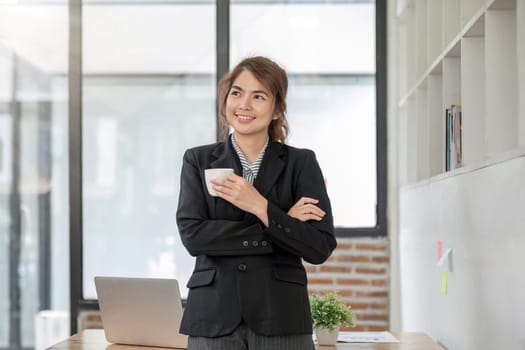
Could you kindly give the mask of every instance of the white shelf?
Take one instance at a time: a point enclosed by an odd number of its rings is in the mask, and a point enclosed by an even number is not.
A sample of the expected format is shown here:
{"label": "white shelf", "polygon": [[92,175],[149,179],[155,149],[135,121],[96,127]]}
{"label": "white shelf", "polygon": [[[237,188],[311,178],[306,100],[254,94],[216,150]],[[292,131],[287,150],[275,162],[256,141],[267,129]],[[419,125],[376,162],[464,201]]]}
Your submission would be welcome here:
{"label": "white shelf", "polygon": [[442,24],[443,32],[443,37],[444,47],[448,47],[454,40],[460,32],[461,30],[460,18],[458,14],[460,13],[460,1],[456,0],[443,0],[443,26]]}
{"label": "white shelf", "polygon": [[525,147],[525,1],[520,1],[518,0],[516,5],[516,28],[517,36],[516,41],[517,41],[518,83],[518,111],[519,115],[518,119],[519,127],[519,142],[520,146]]}
{"label": "white shelf", "polygon": [[427,4],[427,25],[426,30],[427,38],[435,38],[432,40],[426,40],[427,46],[427,61],[424,69],[437,59],[443,50],[443,0],[429,0]]}
{"label": "white shelf", "polygon": [[486,80],[486,111],[487,151],[489,156],[513,149],[518,146],[517,109],[517,81],[516,76],[517,70],[516,43],[516,10],[499,10],[487,10],[486,15],[486,48],[485,52],[486,62],[485,66]]}
{"label": "white shelf", "polygon": [[429,141],[429,176],[434,176],[444,172],[445,156],[443,151],[444,147],[445,133],[445,120],[441,111],[443,110],[443,81],[442,74],[436,71],[436,74],[429,75],[427,87],[428,119]]}
{"label": "white shelf", "polygon": [[483,0],[460,0],[461,7],[460,11],[461,17],[461,24],[467,25],[472,18],[479,17],[484,11],[485,5]]}
{"label": "white shelf", "polygon": [[396,4],[396,12],[397,16],[402,16],[407,10],[407,9],[415,7],[414,6],[414,1],[416,0],[398,0]]}
{"label": "white shelf", "polygon": [[445,172],[445,110],[452,105],[461,105],[462,115],[462,139],[463,165],[469,165],[525,145],[525,0],[407,0],[398,5],[398,29],[400,54],[399,85],[401,96],[398,107],[402,121],[400,125],[401,151],[405,169],[400,172],[402,183],[408,184],[437,176]]}
{"label": "white shelf", "polygon": [[416,39],[417,75],[420,76],[424,73],[427,66],[427,21],[428,17],[427,8],[428,1],[436,1],[434,0],[418,0],[415,8],[416,24]]}
{"label": "white shelf", "polygon": [[490,1],[489,4],[488,8],[491,10],[516,10],[517,6],[517,3],[522,2],[522,0],[498,0],[494,1]]}
{"label": "white shelf", "polygon": [[462,69],[461,71],[462,79],[465,83],[461,85],[462,89],[462,136],[465,147],[463,149],[463,158],[466,165],[482,159],[487,154],[485,124],[485,95],[486,91],[485,86],[485,42],[484,37],[466,37],[462,39]]}
{"label": "white shelf", "polygon": [[410,168],[409,161],[409,128],[408,107],[408,103],[405,106],[399,109],[398,113],[399,121],[398,125],[399,125],[398,133],[399,137],[399,153],[398,157],[399,161],[399,171],[400,185],[403,186],[409,184],[409,174],[408,172]]}
{"label": "white shelf", "polygon": [[449,172],[444,173],[416,182],[404,184],[400,186],[401,191],[406,191],[414,188],[426,186],[432,183],[434,183],[465,174],[475,172],[485,168],[520,158],[525,157],[525,148],[521,147],[520,148],[505,152],[476,162],[467,166],[455,169]]}
{"label": "white shelf", "polygon": [[415,118],[414,123],[417,129],[416,133],[417,144],[416,148],[417,154],[417,181],[430,177],[429,156],[429,148],[428,103],[427,85],[425,81],[418,89],[416,96],[416,100],[417,118]]}
{"label": "white shelf", "polygon": [[[454,38],[447,44],[447,36],[444,37],[444,48],[442,52],[438,57],[428,64],[427,69],[420,73],[413,69],[409,72],[410,78],[408,81],[408,89],[403,90],[399,104],[401,106],[414,94],[419,86],[441,61],[447,56],[460,56],[459,50],[461,39],[465,36],[474,35],[478,31],[484,20],[484,15],[490,6],[496,6],[501,2],[507,3],[509,0],[489,0],[489,3],[481,8],[463,27],[459,32],[446,33]],[[409,7],[404,9],[400,17],[406,27],[408,47],[408,58],[413,57],[418,53],[415,48],[416,44],[415,34],[418,30],[415,24],[417,20],[416,11],[415,7]],[[454,18],[459,18],[457,12],[455,15],[443,16],[445,24],[443,26],[444,30],[451,31],[454,26]],[[443,0],[444,12],[446,7],[452,11],[458,6],[459,0]],[[410,62],[407,67],[414,67],[415,62]],[[448,23],[452,23],[450,28],[445,26]],[[435,38],[426,38],[429,40],[440,40]],[[455,7],[447,2],[456,3]],[[523,1],[521,0],[510,0],[512,1]],[[418,1],[415,5],[420,5]],[[426,9],[426,0],[424,2]]]}
{"label": "white shelf", "polygon": [[405,150],[406,152],[406,164],[407,168],[406,175],[406,182],[409,183],[415,182],[418,180],[417,175],[417,147],[414,146],[417,145],[417,130],[418,132],[417,123],[416,103],[415,99],[410,99],[406,105],[407,114],[406,123],[406,136],[407,142]]}

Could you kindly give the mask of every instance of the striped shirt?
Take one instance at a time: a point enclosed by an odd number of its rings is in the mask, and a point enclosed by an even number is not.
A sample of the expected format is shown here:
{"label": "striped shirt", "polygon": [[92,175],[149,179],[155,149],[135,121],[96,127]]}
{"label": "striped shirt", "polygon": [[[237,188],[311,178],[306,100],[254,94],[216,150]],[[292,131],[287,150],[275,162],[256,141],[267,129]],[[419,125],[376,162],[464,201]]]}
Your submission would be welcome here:
{"label": "striped shirt", "polygon": [[259,170],[264,154],[269,142],[269,138],[267,138],[266,142],[261,152],[257,158],[254,163],[250,164],[246,157],[242,151],[236,143],[232,132],[231,137],[232,145],[239,157],[240,161],[243,171],[243,177],[247,180],[253,185],[254,182]]}

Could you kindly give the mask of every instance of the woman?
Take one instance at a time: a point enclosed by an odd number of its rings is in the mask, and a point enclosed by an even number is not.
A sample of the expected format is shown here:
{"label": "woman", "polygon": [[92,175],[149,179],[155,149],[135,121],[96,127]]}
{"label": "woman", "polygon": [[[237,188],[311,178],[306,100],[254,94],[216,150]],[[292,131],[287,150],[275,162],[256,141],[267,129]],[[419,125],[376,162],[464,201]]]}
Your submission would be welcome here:
{"label": "woman", "polygon": [[[195,269],[188,283],[189,292],[180,333],[189,334],[189,350],[202,349],[298,350],[313,349],[312,326],[307,289],[307,278],[301,259],[314,264],[322,264],[336,247],[331,209],[321,170],[312,151],[287,146],[286,96],[288,83],[286,72],[269,58],[253,57],[242,61],[219,82],[219,111],[222,123],[234,130],[226,141],[187,150],[184,156],[177,221],[182,241],[191,255],[196,257]],[[211,197],[206,190],[203,171],[209,168],[231,168],[235,171],[225,180],[211,181],[218,197]]]}

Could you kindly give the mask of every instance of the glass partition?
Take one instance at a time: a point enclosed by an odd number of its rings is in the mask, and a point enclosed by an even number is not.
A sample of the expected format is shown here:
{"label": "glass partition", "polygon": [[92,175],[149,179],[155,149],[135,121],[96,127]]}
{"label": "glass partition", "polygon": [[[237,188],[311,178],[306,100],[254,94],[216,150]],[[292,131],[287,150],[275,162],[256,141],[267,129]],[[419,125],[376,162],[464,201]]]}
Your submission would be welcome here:
{"label": "glass partition", "polygon": [[4,2],[0,6],[0,349],[33,349],[37,347],[35,336],[35,319],[40,310],[68,311],[69,307],[68,190],[67,108],[68,101],[67,84],[67,60],[68,6],[66,1],[42,2],[14,2]]}
{"label": "glass partition", "polygon": [[231,66],[247,56],[258,55],[269,56],[284,66],[290,76],[288,104],[288,117],[290,125],[289,143],[294,146],[313,149],[322,168],[333,208],[335,226],[343,228],[373,227],[377,226],[376,107],[376,98],[375,1],[300,1],[232,0],[231,9]]}
{"label": "glass partition", "polygon": [[179,179],[184,151],[189,147],[215,142],[215,5],[210,2],[152,4],[138,3],[84,4],[83,19],[84,38],[83,57],[83,180],[84,232],[83,295],[85,299],[96,299],[93,277],[97,275],[156,277],[175,277],[180,281],[183,298],[187,295],[186,284],[193,268],[193,259],[182,246],[177,229],[175,215],[178,201]]}

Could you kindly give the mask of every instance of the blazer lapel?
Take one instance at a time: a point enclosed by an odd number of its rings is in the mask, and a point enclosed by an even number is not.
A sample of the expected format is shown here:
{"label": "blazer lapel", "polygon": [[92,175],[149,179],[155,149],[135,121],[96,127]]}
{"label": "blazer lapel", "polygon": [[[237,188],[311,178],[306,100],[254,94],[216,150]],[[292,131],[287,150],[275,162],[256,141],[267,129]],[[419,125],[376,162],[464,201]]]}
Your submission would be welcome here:
{"label": "blazer lapel", "polygon": [[210,168],[230,168],[234,169],[234,173],[239,176],[242,176],[242,169],[239,158],[237,154],[233,148],[229,137],[223,142],[219,143],[212,153],[211,158],[210,164]]}
{"label": "blazer lapel", "polygon": [[[272,188],[278,179],[285,166],[284,153],[282,149],[282,144],[274,141],[270,140],[266,150],[253,187],[255,187],[263,197],[267,198]],[[245,211],[244,217],[246,221],[256,223],[258,219],[253,215]]]}
{"label": "blazer lapel", "polygon": [[265,198],[269,194],[271,189],[279,177],[285,166],[285,162],[283,149],[283,145],[275,141],[270,140],[264,156],[257,176],[255,180],[254,186]]}
{"label": "blazer lapel", "polygon": [[[230,168],[234,169],[234,173],[239,176],[242,176],[242,167],[239,159],[237,154],[233,148],[229,136],[224,142],[218,143],[216,148],[213,151],[210,158],[209,168]],[[208,201],[210,210],[213,214],[216,210],[216,207],[218,203],[218,197],[212,197],[210,201]]]}

